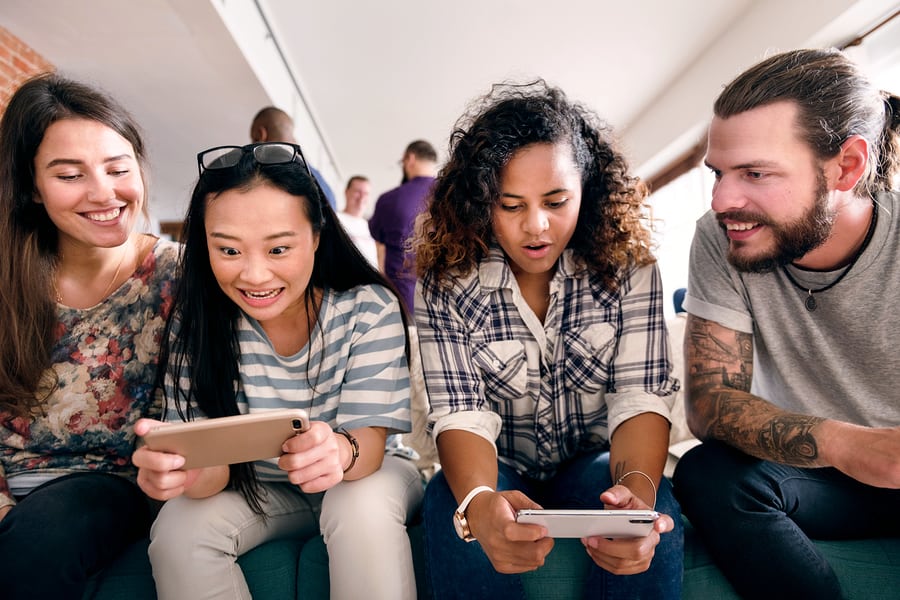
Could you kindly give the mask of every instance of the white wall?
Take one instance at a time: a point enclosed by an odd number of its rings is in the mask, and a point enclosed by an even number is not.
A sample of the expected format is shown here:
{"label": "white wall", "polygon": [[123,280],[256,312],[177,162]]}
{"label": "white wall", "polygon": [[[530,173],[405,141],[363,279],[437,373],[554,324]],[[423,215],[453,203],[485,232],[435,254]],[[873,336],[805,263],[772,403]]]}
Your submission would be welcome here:
{"label": "white wall", "polygon": [[881,18],[896,10],[899,4],[896,0],[760,0],[752,3],[743,17],[711,46],[701,59],[675,78],[667,90],[621,131],[632,163],[641,177],[648,178],[656,173],[695,143],[710,117],[712,103],[722,86],[747,67],[770,54],[794,48],[845,44]]}
{"label": "white wall", "polygon": [[304,154],[309,161],[322,175],[335,192],[339,209],[343,203],[343,195],[337,192],[344,188],[338,180],[337,172],[323,134],[316,126],[316,120],[303,98],[303,82],[292,79],[291,72],[298,78],[298,69],[292,67],[289,71],[255,2],[227,0],[211,0],[257,78],[271,100],[270,104],[284,110],[293,117],[295,125],[295,137],[302,145]]}

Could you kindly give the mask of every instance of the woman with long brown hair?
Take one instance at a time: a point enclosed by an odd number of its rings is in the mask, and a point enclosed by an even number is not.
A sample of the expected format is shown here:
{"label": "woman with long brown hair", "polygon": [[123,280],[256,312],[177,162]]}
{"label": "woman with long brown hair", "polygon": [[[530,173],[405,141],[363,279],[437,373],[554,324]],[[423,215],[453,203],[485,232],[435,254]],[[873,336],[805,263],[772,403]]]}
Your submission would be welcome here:
{"label": "woman with long brown hair", "polygon": [[52,73],[27,81],[15,92],[0,122],[0,330],[0,557],[0,579],[3,598],[81,598],[87,578],[113,560],[126,546],[147,533],[152,515],[148,501],[135,484],[136,471],[130,461],[135,439],[132,424],[143,416],[159,416],[161,408],[153,393],[160,336],[170,305],[177,245],[135,231],[146,204],[144,145],[135,122],[115,100],[95,89]]}

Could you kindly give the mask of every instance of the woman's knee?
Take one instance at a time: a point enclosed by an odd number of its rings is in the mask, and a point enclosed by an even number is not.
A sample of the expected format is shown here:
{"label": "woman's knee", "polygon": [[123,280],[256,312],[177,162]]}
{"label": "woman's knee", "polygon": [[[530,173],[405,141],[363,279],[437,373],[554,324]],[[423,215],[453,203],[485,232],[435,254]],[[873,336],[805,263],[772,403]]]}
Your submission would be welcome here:
{"label": "woman's knee", "polygon": [[384,466],[378,471],[360,480],[341,483],[327,491],[323,499],[320,520],[320,528],[327,542],[330,536],[342,530],[363,532],[370,531],[377,532],[395,530],[405,531],[405,524],[421,504],[424,488],[415,465],[402,458],[386,457]]}
{"label": "woman's knee", "polygon": [[218,501],[223,494],[228,495],[232,492],[224,492],[213,497],[204,499],[192,499],[181,496],[170,500],[164,504],[150,530],[150,546],[149,551],[151,559],[172,560],[179,556],[198,552],[205,548],[217,553],[235,554],[234,541],[237,528],[229,507]]}

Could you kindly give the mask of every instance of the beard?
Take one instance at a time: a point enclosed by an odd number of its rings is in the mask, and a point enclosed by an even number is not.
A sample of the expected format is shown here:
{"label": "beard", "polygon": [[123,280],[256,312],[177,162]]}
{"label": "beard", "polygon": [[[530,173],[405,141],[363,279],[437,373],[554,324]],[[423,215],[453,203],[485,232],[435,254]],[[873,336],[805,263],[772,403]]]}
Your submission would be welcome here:
{"label": "beard", "polygon": [[820,167],[817,177],[817,185],[812,206],[795,221],[781,224],[774,222],[763,215],[757,215],[736,211],[718,215],[720,226],[725,229],[722,219],[729,219],[746,222],[755,222],[768,227],[773,234],[774,240],[774,248],[752,256],[744,256],[735,251],[743,243],[731,241],[728,256],[729,263],[739,271],[754,273],[767,273],[775,270],[800,258],[824,243],[831,236],[836,212],[828,206],[828,190],[824,172]]}

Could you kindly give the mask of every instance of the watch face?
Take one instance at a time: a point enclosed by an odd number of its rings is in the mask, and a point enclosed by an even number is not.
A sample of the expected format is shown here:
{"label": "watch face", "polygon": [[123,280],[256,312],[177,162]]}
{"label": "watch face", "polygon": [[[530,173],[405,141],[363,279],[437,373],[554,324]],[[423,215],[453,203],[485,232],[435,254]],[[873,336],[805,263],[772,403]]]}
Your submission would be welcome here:
{"label": "watch face", "polygon": [[453,522],[454,528],[459,538],[465,540],[470,536],[470,533],[464,516],[457,512],[454,512],[453,517]]}

